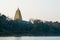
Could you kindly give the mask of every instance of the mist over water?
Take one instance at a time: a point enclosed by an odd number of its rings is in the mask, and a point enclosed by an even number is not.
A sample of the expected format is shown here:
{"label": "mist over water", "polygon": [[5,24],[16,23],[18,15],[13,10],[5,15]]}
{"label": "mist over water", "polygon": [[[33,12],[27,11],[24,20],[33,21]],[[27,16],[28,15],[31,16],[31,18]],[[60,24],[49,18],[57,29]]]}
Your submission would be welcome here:
{"label": "mist over water", "polygon": [[54,36],[56,37],[48,37],[50,36],[46,37],[42,36],[44,37],[40,36],[39,37],[33,36],[35,37],[29,36],[25,36],[21,37],[0,37],[0,40],[60,40],[60,37]]}

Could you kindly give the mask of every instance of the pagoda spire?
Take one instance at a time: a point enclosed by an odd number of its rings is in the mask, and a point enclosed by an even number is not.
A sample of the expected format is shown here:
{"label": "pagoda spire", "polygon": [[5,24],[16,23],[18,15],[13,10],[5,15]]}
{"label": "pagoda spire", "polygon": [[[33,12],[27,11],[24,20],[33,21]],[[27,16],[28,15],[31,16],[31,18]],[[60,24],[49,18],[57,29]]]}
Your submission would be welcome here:
{"label": "pagoda spire", "polygon": [[17,8],[14,18],[14,20],[22,20],[21,12],[20,12],[19,8]]}

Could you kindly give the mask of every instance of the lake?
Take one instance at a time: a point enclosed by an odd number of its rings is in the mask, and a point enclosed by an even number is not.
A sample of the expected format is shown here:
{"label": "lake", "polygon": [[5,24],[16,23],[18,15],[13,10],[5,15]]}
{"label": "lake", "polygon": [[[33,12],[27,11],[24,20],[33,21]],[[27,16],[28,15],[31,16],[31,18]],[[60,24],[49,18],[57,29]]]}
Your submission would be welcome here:
{"label": "lake", "polygon": [[50,36],[43,37],[45,36],[37,36],[39,37],[35,36],[34,37],[32,36],[25,36],[21,37],[0,37],[0,40],[60,40],[60,37],[58,36],[54,36],[52,37],[53,36],[48,37]]}

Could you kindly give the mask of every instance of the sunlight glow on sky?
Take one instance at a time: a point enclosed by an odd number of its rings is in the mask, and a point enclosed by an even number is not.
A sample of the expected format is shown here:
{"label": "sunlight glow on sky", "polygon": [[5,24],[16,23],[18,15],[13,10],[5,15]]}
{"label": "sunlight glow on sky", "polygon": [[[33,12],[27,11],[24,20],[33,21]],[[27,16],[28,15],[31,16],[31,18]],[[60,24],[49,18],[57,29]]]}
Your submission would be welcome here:
{"label": "sunlight glow on sky", "polygon": [[49,20],[54,21],[60,21],[60,0],[0,0],[0,13],[3,14],[4,14],[10,18],[13,18],[15,14],[16,9],[18,8],[22,11],[21,12],[23,19],[28,20],[31,18],[36,19],[46,20],[51,21]]}

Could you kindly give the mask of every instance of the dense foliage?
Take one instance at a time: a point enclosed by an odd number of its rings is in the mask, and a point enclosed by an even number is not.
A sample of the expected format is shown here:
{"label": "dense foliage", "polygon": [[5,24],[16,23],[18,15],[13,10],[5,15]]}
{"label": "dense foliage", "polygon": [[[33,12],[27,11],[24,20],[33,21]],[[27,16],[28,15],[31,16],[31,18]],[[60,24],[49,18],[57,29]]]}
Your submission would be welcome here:
{"label": "dense foliage", "polygon": [[[52,22],[51,20],[49,23],[48,21],[43,22],[43,21],[39,20],[36,19],[36,20],[33,20],[33,21],[31,20],[30,21],[24,21],[24,20],[11,20],[4,15],[0,15],[0,36],[60,36],[60,23],[57,20],[56,22]],[[32,21],[32,22],[31,21]]]}

